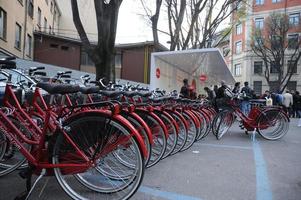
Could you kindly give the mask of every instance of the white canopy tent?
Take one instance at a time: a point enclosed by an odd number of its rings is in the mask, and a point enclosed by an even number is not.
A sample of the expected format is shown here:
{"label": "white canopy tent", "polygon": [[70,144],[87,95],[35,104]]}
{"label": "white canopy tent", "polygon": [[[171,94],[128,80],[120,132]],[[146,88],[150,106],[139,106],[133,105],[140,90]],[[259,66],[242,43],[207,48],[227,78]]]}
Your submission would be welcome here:
{"label": "white canopy tent", "polygon": [[[225,81],[226,85],[233,85],[235,81],[231,73],[228,68],[224,59],[219,50],[215,48],[208,48],[204,49],[200,49],[180,51],[156,52],[151,55],[150,83],[150,89],[157,89],[155,88],[165,89],[166,91],[179,90],[183,84],[183,79],[187,78],[190,84],[194,81],[196,85],[196,92],[199,93],[206,86],[210,87],[214,85],[220,85],[221,80]],[[202,81],[199,80],[201,76]]]}

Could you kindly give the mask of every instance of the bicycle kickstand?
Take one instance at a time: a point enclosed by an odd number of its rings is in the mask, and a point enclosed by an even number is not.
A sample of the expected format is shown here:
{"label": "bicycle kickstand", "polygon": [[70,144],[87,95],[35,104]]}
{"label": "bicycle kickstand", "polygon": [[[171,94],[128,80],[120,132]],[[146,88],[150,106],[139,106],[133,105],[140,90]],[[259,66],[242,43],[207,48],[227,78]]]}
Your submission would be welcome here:
{"label": "bicycle kickstand", "polygon": [[252,142],[255,142],[255,137],[256,131],[257,129],[255,127],[252,133],[251,138]]}
{"label": "bicycle kickstand", "polygon": [[37,178],[32,186],[31,185],[32,171],[29,172],[29,174],[27,174],[26,181],[26,192],[22,193],[15,198],[15,200],[28,200],[28,199],[33,191],[33,189],[34,189],[36,185],[46,173],[46,169],[42,169],[41,173],[38,178]]}

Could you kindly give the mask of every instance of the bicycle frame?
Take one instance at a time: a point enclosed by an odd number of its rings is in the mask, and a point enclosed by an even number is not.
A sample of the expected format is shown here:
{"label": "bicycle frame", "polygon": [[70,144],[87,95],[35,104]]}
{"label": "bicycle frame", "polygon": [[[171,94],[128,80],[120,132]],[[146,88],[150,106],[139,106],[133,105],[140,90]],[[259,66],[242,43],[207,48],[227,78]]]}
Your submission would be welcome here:
{"label": "bicycle frame", "polygon": [[[30,132],[33,138],[31,140],[21,132],[11,121],[7,115],[0,110],[0,116],[1,120],[0,127],[4,129],[5,136],[9,139],[11,143],[15,145],[29,162],[30,164],[35,166],[38,171],[44,168],[49,169],[51,168],[76,167],[81,169],[77,172],[85,170],[94,164],[89,161],[89,159],[79,148],[72,140],[69,136],[65,131],[62,125],[61,120],[55,120],[56,130],[63,134],[68,143],[75,149],[76,153],[84,162],[79,164],[74,163],[54,164],[48,162],[48,150],[45,145],[46,132],[50,127],[50,120],[53,116],[52,108],[49,105],[45,111],[44,125],[43,128],[39,128],[26,112],[23,109],[19,103],[10,85],[7,84],[5,92],[4,105],[10,108],[15,107],[16,109],[12,114],[23,124],[25,124],[25,120],[27,122],[26,127]],[[86,115],[92,113],[99,115],[99,114],[114,118],[117,121],[126,126],[129,131],[131,136],[135,137],[141,150],[143,156],[146,157],[147,153],[141,137],[136,131],[132,125],[119,115],[106,110],[86,110],[71,115],[68,119],[70,120],[75,117],[79,117],[79,115]],[[121,143],[123,141],[119,141],[107,149],[104,149],[101,154],[98,155],[99,157],[105,153],[109,152]],[[23,142],[34,146],[30,153],[22,143]],[[129,138],[122,138],[124,142],[124,140]]]}

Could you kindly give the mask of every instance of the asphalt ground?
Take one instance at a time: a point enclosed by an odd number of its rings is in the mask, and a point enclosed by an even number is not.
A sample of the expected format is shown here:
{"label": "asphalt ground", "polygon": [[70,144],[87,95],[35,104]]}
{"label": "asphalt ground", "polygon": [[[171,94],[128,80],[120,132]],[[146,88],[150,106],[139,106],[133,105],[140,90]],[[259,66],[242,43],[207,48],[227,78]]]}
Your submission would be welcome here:
{"label": "asphalt ground", "polygon": [[[139,190],[131,199],[136,200],[165,200],[163,199],[178,200],[301,200],[301,127],[297,127],[297,119],[292,119],[289,131],[285,137],[277,141],[268,141],[263,139],[257,134],[254,141],[248,136],[235,124],[221,140],[216,140],[214,136],[211,134],[201,141],[196,143],[188,150],[167,158],[161,161],[156,165],[146,170],[142,185]],[[30,199],[47,199],[52,200],[69,199],[59,186],[54,178],[47,179],[43,178],[38,184]],[[16,172],[0,178],[0,200],[7,200],[14,199],[15,196],[24,190],[25,186],[25,181],[18,176]],[[46,180],[48,182],[47,186],[41,195],[40,192]]]}

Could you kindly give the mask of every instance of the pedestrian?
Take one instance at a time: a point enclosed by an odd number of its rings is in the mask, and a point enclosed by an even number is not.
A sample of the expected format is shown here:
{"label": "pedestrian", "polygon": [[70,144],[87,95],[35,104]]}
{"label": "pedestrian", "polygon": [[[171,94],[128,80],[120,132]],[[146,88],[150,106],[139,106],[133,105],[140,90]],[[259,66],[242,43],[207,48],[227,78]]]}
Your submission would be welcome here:
{"label": "pedestrian", "polygon": [[243,113],[244,113],[247,117],[251,109],[251,106],[249,101],[252,97],[252,91],[250,87],[249,88],[249,84],[248,82],[244,82],[244,86],[241,90],[242,96],[241,109]]}
{"label": "pedestrian", "polygon": [[226,102],[227,98],[225,90],[227,89],[227,87],[224,81],[221,81],[221,86],[217,89],[215,101],[215,108],[217,112],[220,109],[218,108],[224,107]]}
{"label": "pedestrian", "polygon": [[181,88],[180,93],[180,97],[185,98],[189,98],[190,97],[189,90],[188,79],[184,79],[183,82],[183,86]]}
{"label": "pedestrian", "polygon": [[260,98],[260,99],[264,99],[272,97],[271,96],[271,94],[269,90],[267,90],[264,92],[265,93],[261,95]]}
{"label": "pedestrian", "polygon": [[283,100],[282,104],[284,107],[285,111],[289,116],[289,111],[293,104],[293,97],[291,93],[287,90],[286,91],[283,95]]}
{"label": "pedestrian", "polygon": [[213,90],[215,93],[216,94],[217,94],[218,88],[218,86],[216,85],[214,85]]}
{"label": "pedestrian", "polygon": [[224,81],[221,81],[221,86],[217,89],[216,96],[217,99],[220,99],[225,97],[225,91],[227,87]]}
{"label": "pedestrian", "polygon": [[216,96],[215,92],[207,87],[204,88],[204,89],[207,93],[207,98],[210,102],[214,102]]}
{"label": "pedestrian", "polygon": [[298,127],[301,127],[301,97],[299,91],[296,91],[295,94],[295,100],[294,102],[297,116],[296,114],[296,118],[297,117],[299,118],[298,125]]}
{"label": "pedestrian", "polygon": [[232,93],[237,94],[239,93],[240,89],[240,82],[236,82],[232,91]]}

